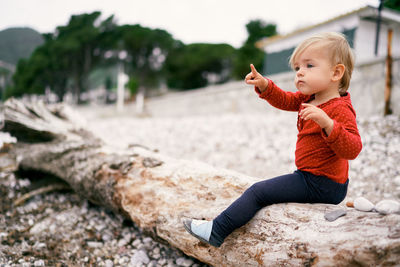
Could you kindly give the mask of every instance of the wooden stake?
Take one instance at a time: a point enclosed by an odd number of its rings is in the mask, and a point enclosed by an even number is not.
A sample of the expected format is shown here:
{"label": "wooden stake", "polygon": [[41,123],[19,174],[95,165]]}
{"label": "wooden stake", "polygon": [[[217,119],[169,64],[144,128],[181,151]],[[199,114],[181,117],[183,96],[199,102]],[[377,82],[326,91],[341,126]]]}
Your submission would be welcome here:
{"label": "wooden stake", "polygon": [[391,53],[392,43],[392,37],[393,33],[392,29],[389,29],[388,32],[387,56],[386,61],[386,75],[385,96],[385,103],[384,114],[385,116],[393,113],[390,107],[391,92],[392,82],[392,57]]}

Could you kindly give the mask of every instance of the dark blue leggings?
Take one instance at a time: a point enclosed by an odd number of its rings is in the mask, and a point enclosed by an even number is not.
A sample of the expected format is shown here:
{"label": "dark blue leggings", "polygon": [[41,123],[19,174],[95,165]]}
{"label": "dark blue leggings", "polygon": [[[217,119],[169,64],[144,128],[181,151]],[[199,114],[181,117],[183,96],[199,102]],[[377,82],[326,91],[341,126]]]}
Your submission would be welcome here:
{"label": "dark blue leggings", "polygon": [[242,226],[252,219],[257,212],[262,208],[268,205],[280,203],[294,202],[301,203],[316,203],[339,204],[345,198],[347,191],[348,179],[345,184],[341,184],[323,176],[317,176],[307,172],[297,170],[292,174],[285,175],[255,183],[249,188],[235,201],[225,210],[219,216],[214,219],[213,224],[212,232],[215,237],[222,242],[226,237],[236,229]]}

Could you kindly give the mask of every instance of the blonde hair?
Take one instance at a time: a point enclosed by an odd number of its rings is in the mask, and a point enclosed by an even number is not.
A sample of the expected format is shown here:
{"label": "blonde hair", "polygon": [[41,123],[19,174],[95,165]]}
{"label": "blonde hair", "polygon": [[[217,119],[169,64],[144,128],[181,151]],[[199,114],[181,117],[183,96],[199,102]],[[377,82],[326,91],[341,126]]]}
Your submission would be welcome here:
{"label": "blonde hair", "polygon": [[314,35],[300,43],[293,52],[290,58],[289,63],[292,69],[294,69],[294,62],[296,58],[310,46],[317,43],[322,44],[324,48],[330,53],[330,60],[333,65],[342,64],[345,66],[345,70],[339,86],[339,93],[342,95],[348,90],[352,73],[354,66],[354,56],[349,44],[343,34],[334,32],[328,32],[326,33],[321,33]]}

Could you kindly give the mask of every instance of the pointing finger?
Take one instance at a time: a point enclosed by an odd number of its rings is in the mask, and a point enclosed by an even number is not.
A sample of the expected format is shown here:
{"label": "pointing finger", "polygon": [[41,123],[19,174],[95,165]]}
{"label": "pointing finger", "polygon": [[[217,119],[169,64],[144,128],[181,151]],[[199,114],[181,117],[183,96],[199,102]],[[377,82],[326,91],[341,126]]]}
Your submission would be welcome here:
{"label": "pointing finger", "polygon": [[259,74],[258,73],[256,69],[253,64],[250,64],[251,72],[255,75]]}

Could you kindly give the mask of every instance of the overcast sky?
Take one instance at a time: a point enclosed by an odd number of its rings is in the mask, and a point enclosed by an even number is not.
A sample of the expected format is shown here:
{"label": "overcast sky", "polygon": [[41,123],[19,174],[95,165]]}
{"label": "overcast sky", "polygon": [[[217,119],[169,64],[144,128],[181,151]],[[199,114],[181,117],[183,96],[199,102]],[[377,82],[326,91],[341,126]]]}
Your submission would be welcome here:
{"label": "overcast sky", "polygon": [[321,22],[334,17],[368,5],[378,7],[379,0],[337,0],[333,1],[321,0],[205,0],[0,0],[0,30],[10,27],[30,27],[42,33],[47,32],[53,32],[57,26],[66,25],[71,15],[97,11],[101,11],[103,19],[113,13],[119,24],[140,24],[147,27],[164,29],[171,33],[173,37],[187,43],[201,42],[214,43],[228,43],[236,47],[240,47],[247,37],[245,25],[252,19],[258,19],[277,24],[279,33],[288,33],[298,28]]}

